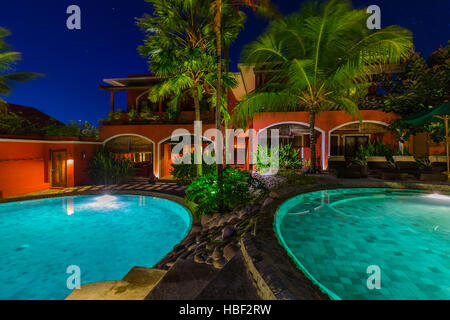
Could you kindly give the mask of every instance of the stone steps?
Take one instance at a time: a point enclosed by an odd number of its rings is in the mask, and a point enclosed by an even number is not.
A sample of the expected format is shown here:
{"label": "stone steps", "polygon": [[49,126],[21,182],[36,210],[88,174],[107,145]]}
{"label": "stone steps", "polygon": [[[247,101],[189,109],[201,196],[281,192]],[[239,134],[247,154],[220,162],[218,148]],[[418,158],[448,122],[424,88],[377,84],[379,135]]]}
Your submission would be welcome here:
{"label": "stone steps", "polygon": [[256,290],[250,277],[248,274],[246,266],[241,251],[238,251],[234,256],[215,276],[199,294],[194,298],[197,300],[260,300]]}
{"label": "stone steps", "polygon": [[210,265],[202,263],[197,263],[191,259],[178,259],[161,280],[144,299],[149,300],[221,300],[225,299],[234,300],[258,300],[260,299],[254,286],[247,273],[246,267],[243,258],[242,253],[240,251],[221,269],[217,269]]}
{"label": "stone steps", "polygon": [[82,285],[79,290],[74,290],[65,300],[143,300],[146,296],[158,283],[164,276],[167,271],[158,269],[139,267],[133,267],[122,280],[114,281],[104,281]]}
{"label": "stone steps", "polygon": [[193,259],[178,259],[172,267],[167,272],[161,280],[148,294],[145,298],[147,300],[192,300],[196,298],[211,281],[219,271],[211,265],[195,263]]}

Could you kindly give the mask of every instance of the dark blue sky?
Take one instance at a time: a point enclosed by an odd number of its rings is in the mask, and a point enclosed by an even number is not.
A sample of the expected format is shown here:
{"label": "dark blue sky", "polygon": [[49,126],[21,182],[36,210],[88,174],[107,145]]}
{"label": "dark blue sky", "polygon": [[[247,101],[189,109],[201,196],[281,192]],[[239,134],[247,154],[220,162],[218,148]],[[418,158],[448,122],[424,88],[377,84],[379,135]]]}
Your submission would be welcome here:
{"label": "dark blue sky", "polygon": [[[77,120],[87,120],[96,125],[99,118],[106,117],[109,110],[109,94],[97,88],[104,78],[126,76],[130,74],[148,72],[145,60],[138,55],[136,49],[144,37],[135,24],[134,19],[149,11],[150,5],[143,0],[13,0],[1,0],[0,11],[0,26],[9,29],[13,34],[6,40],[15,50],[23,53],[23,59],[17,67],[17,71],[31,71],[45,73],[44,77],[34,81],[16,86],[13,93],[5,98],[10,102],[35,107],[62,121]],[[450,0],[353,0],[354,5],[358,7],[366,7],[373,4],[380,5],[382,16],[382,26],[397,24],[410,29],[414,34],[416,50],[421,52],[426,56],[441,45],[446,45],[450,34]],[[256,38],[265,28],[267,22],[249,13],[249,18],[245,29],[232,49],[232,70],[236,68],[242,46]],[[66,8],[73,3],[82,8],[82,30],[70,31],[66,28]],[[284,15],[296,10],[301,6],[302,0],[272,0]],[[115,103],[119,107],[125,107],[125,101],[122,94]]]}

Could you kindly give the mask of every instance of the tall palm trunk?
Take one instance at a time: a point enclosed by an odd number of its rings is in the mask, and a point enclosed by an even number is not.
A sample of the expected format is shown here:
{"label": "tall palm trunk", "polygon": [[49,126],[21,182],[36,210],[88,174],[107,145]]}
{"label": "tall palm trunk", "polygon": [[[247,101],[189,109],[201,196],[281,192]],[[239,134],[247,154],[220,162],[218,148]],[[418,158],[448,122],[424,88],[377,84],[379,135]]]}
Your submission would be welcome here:
{"label": "tall palm trunk", "polygon": [[[229,138],[226,131],[227,130],[229,126],[229,122],[227,118],[225,118],[224,121],[224,128],[225,130],[224,135],[225,153],[226,157],[228,157],[229,147],[228,149],[228,144]],[[224,49],[224,53],[225,65],[224,64],[225,72],[228,73],[229,72],[230,54],[230,49],[229,45],[225,45]],[[228,105],[228,90],[226,90],[224,96],[225,94],[225,100],[227,107]]]}
{"label": "tall palm trunk", "polygon": [[[222,0],[216,0],[216,9],[214,21],[214,28],[216,39],[216,46],[217,68],[216,100],[215,120],[216,124],[216,128],[218,132],[221,131],[221,98],[222,90],[221,86],[222,68],[222,61],[221,57],[222,53],[221,42],[221,18]],[[216,165],[216,171],[218,183],[218,195],[219,201],[218,206],[218,210],[222,212],[223,206],[222,194],[223,184],[223,180],[222,163],[217,162]],[[222,146],[218,145],[217,152],[221,152],[223,156]],[[219,138],[218,140],[216,143],[219,143]]]}
{"label": "tall palm trunk", "polygon": [[[201,133],[198,135],[194,135],[195,146],[194,150],[195,154],[195,159],[199,159],[199,163],[197,163],[197,175],[199,178],[202,174],[202,147],[201,149],[202,143],[202,135]],[[193,88],[193,95],[195,111],[195,121],[198,123],[200,120],[201,122],[200,107],[198,91],[198,85],[195,81]]]}
{"label": "tall palm trunk", "polygon": [[311,162],[311,169],[313,173],[316,173],[317,169],[316,164],[316,145],[315,124],[315,114],[314,110],[310,109],[309,113],[310,119],[310,142]]}

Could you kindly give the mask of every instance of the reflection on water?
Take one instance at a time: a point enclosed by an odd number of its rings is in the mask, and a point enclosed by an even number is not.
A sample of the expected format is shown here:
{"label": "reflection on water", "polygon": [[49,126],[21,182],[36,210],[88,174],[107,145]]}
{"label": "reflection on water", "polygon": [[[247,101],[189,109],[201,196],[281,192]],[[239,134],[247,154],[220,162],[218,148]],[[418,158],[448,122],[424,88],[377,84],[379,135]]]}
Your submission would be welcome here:
{"label": "reflection on water", "polygon": [[[107,211],[118,209],[124,206],[125,204],[124,202],[119,200],[118,197],[109,195],[103,195],[101,196],[95,197],[90,201],[85,203],[74,205],[74,198],[72,197],[63,198],[63,209],[66,211],[67,215],[73,215],[76,210],[83,210],[87,209]],[[141,196],[139,200],[139,206],[145,206],[145,197]]]}

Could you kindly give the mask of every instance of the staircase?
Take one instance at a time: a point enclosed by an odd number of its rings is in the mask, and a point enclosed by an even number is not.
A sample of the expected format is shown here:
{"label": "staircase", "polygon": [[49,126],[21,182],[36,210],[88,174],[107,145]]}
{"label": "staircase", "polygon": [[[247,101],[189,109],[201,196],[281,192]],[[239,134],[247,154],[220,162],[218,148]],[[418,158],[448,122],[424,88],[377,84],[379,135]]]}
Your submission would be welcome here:
{"label": "staircase", "polygon": [[133,267],[122,280],[116,281],[104,281],[82,285],[79,290],[75,289],[65,300],[144,300],[145,296],[153,289],[168,271],[163,270],[139,267]]}
{"label": "staircase", "polygon": [[74,290],[65,300],[218,300],[222,299],[237,300],[260,300],[257,292],[248,276],[241,252],[240,251],[221,269],[217,269],[210,265],[197,263],[190,259],[178,259],[168,271],[158,269],[138,267],[134,267],[121,281],[106,281],[82,285],[79,290]]}
{"label": "staircase", "polygon": [[223,268],[219,270],[207,264],[200,264],[190,260],[179,259],[167,272],[164,276],[145,298],[147,300],[219,300],[223,299],[232,300],[260,300],[257,292],[248,276],[241,252],[239,251]]}

